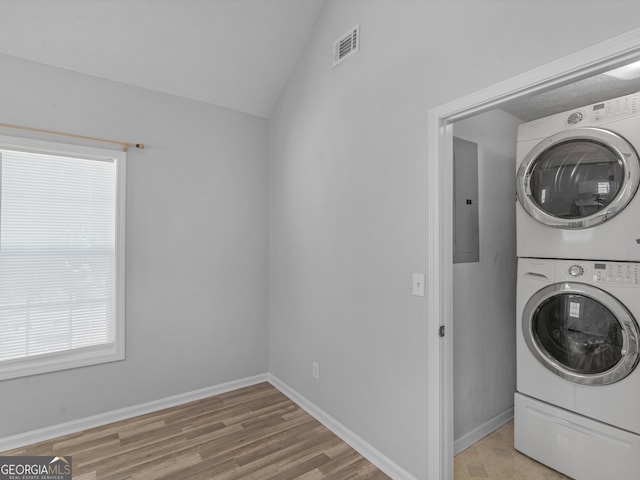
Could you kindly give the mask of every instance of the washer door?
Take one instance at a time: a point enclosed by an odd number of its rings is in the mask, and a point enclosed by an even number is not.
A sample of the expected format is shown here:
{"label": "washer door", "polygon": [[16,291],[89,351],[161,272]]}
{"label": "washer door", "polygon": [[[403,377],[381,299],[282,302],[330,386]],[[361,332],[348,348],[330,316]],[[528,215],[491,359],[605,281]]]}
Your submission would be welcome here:
{"label": "washer door", "polygon": [[636,320],[618,300],[604,291],[589,285],[577,283],[556,283],[543,288],[534,294],[525,306],[522,321],[522,332],[529,350],[547,369],[571,382],[586,385],[605,385],[617,382],[631,373],[638,363],[640,334]]}
{"label": "washer door", "polygon": [[547,138],[535,146],[522,161],[517,176],[517,197],[523,208],[535,219],[549,226],[566,229],[580,229],[595,226],[613,217],[627,205],[636,193],[640,177],[639,157],[633,147],[622,137],[610,131],[597,128],[578,128],[564,131]]}

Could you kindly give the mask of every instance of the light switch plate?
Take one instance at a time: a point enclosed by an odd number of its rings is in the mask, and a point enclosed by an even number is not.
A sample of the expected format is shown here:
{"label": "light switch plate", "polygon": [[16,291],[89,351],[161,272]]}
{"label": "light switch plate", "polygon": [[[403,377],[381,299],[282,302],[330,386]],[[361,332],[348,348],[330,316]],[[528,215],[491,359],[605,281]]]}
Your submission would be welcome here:
{"label": "light switch plate", "polygon": [[424,285],[425,281],[425,275],[421,273],[413,273],[413,279],[412,294],[415,296],[419,296],[424,297],[425,293],[425,289]]}

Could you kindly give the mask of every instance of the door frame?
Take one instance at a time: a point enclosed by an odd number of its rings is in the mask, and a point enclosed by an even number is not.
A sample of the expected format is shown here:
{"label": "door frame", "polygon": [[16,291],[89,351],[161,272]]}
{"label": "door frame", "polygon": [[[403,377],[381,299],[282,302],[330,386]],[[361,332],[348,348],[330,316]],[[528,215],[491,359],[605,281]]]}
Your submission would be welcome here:
{"label": "door frame", "polygon": [[[640,58],[640,27],[588,48],[432,109],[428,112],[428,155],[427,159],[428,217],[429,232],[428,241],[428,271],[430,280],[427,284],[427,323],[428,329],[427,348],[429,401],[427,407],[427,430],[428,448],[427,457],[428,479],[453,480],[453,373],[452,322],[452,223],[453,211],[451,198],[453,193],[452,154],[453,122],[491,110],[510,100],[558,86],[565,85]],[[439,336],[440,326],[444,326],[445,336]]]}

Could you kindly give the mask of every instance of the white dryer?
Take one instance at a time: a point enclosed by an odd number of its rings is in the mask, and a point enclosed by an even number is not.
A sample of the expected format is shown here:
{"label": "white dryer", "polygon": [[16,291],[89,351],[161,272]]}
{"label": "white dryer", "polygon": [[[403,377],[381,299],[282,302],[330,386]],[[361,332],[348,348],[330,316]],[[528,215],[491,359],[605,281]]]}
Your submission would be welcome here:
{"label": "white dryer", "polygon": [[550,258],[572,258],[604,260],[640,261],[640,195],[636,195],[640,181],[640,162],[637,151],[640,147],[640,92],[634,94],[587,106],[519,125],[517,142],[517,204],[516,209],[517,257]]}
{"label": "white dryer", "polygon": [[515,447],[527,455],[572,477],[582,480],[600,480],[604,478],[634,478],[640,470],[640,330],[636,318],[640,318],[640,263],[626,262],[519,258],[518,263],[517,312],[517,391],[515,399]]}

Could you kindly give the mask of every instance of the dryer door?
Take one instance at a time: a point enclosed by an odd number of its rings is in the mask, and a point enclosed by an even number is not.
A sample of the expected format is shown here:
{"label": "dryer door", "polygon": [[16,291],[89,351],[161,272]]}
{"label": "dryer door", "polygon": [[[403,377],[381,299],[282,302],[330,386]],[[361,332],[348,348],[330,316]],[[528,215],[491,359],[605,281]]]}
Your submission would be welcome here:
{"label": "dryer door", "polygon": [[610,131],[597,128],[578,128],[564,131],[547,138],[535,146],[522,161],[517,176],[517,197],[524,210],[537,220],[549,226],[566,229],[580,229],[595,226],[613,217],[626,206],[636,193],[640,177],[639,157],[633,147],[622,137]]}
{"label": "dryer door", "polygon": [[554,284],[544,287],[533,295],[525,306],[522,321],[522,333],[530,351],[547,369],[571,382],[586,385],[605,385],[617,382],[628,375],[638,364],[640,334],[637,322],[625,307],[615,298],[601,289],[585,284],[567,282]]}

